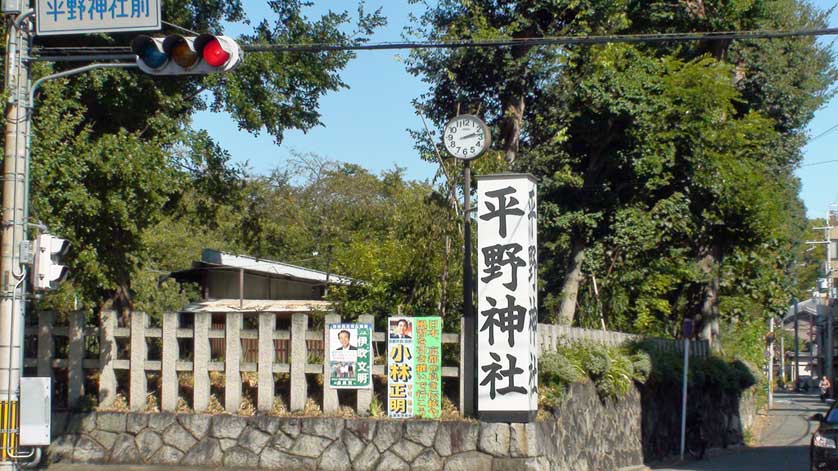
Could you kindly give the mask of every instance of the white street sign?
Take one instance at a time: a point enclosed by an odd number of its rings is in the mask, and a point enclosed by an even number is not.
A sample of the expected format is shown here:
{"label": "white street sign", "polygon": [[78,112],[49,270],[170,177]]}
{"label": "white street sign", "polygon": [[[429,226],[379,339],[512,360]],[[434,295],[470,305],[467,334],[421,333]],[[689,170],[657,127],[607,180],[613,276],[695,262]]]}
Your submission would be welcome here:
{"label": "white street sign", "polygon": [[481,420],[513,422],[526,422],[534,419],[538,405],[537,296],[537,231],[536,184],[533,176],[525,174],[497,174],[477,177],[478,263],[477,267],[478,291],[478,413]]}
{"label": "white street sign", "polygon": [[161,9],[160,0],[37,0],[36,11],[36,36],[101,33],[106,32],[149,31],[161,29]]}

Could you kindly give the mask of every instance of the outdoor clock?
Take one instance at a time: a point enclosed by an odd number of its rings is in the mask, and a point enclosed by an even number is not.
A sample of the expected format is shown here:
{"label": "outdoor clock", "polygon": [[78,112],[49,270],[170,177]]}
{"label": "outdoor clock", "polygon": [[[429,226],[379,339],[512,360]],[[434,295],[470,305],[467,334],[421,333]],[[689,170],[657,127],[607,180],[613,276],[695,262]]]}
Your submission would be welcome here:
{"label": "outdoor clock", "polygon": [[463,160],[471,160],[476,158],[486,151],[490,147],[491,137],[489,129],[485,123],[479,118],[473,115],[463,114],[453,118],[445,125],[443,135],[444,145],[447,151],[454,157]]}

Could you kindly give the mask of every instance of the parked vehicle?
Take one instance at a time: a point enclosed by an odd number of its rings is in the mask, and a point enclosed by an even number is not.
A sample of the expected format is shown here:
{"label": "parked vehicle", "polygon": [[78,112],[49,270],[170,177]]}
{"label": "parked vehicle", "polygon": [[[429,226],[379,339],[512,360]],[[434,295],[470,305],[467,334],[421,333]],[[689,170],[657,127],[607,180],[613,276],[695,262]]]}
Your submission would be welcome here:
{"label": "parked vehicle", "polygon": [[817,429],[812,436],[810,444],[810,469],[813,471],[838,471],[838,447],[835,446],[838,441],[838,409],[836,406],[837,402],[832,402],[829,409],[825,415],[821,413],[817,413],[810,417],[809,420],[818,421],[819,425]]}

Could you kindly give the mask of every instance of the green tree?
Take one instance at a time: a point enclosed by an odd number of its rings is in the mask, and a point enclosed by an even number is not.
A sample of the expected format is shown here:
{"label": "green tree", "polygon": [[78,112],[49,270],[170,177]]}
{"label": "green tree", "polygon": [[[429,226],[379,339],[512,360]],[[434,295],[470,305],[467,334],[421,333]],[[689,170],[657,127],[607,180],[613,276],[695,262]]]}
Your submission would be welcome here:
{"label": "green tree", "polygon": [[[599,317],[599,305],[612,325],[636,331],[676,335],[682,317],[699,319],[702,335],[718,344],[719,320],[741,315],[736,298],[764,302],[761,310],[743,309],[750,316],[766,316],[789,287],[789,254],[800,234],[803,208],[797,197],[799,182],[790,174],[799,157],[805,124],[824,99],[834,75],[830,50],[809,38],[767,41],[481,49],[425,51],[413,54],[408,69],[428,82],[431,90],[421,98],[424,110],[438,126],[459,109],[482,113],[501,137],[497,150],[509,156],[509,123],[519,117],[516,168],[532,171],[540,180],[541,274],[545,291],[542,314],[564,323],[589,323]],[[823,27],[824,15],[805,3],[789,0],[770,2],[704,2],[679,4],[622,2],[445,2],[429,7],[421,20],[428,36],[438,39],[537,37],[545,35],[724,30],[760,27],[792,29]],[[514,85],[525,93],[517,93],[520,112],[511,112],[506,98]],[[595,278],[601,283],[596,293],[585,280]]]}
{"label": "green tree", "polygon": [[[308,130],[319,124],[318,101],[325,94],[345,87],[338,74],[354,55],[344,50],[312,54],[269,52],[248,54],[236,72],[206,76],[150,77],[132,71],[102,70],[47,84],[39,96],[34,118],[32,216],[73,242],[71,283],[82,291],[83,299],[96,306],[114,300],[128,308],[139,287],[132,286],[132,279],[145,270],[171,268],[204,243],[235,248],[252,228],[243,226],[238,237],[229,238],[237,211],[247,208],[247,198],[258,198],[256,185],[245,185],[246,174],[229,163],[229,157],[206,134],[189,130],[191,114],[205,108],[228,111],[243,131],[258,132],[264,129],[280,141],[286,129]],[[361,3],[356,14],[333,11],[312,19],[306,16],[308,1],[268,2],[273,16],[253,23],[252,32],[239,38],[242,43],[261,44],[326,42],[357,45],[385,21],[378,12],[367,13]],[[165,3],[163,14],[167,21],[193,30],[219,32],[223,22],[251,24],[238,1],[195,0]],[[73,38],[69,44],[62,38],[61,45],[80,46],[125,45],[131,38],[127,35],[98,35]],[[76,66],[69,63],[36,67],[35,76]],[[176,252],[174,248],[193,243],[187,252]],[[57,45],[56,40],[45,38],[43,46]],[[177,32],[166,25],[163,33]]]}

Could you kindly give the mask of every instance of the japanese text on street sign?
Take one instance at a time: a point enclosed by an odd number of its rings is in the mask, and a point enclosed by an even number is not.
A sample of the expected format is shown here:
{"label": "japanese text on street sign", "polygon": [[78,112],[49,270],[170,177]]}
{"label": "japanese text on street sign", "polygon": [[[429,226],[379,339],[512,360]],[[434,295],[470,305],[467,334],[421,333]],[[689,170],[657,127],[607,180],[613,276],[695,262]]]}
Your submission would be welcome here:
{"label": "japanese text on street sign", "polygon": [[37,0],[36,11],[36,34],[40,36],[51,35],[79,34],[130,31],[148,31],[161,29],[161,9],[160,0]]}
{"label": "japanese text on street sign", "polygon": [[440,317],[391,317],[388,321],[388,411],[389,417],[398,418],[423,417],[428,418],[439,418],[441,409],[441,341],[442,321]]}
{"label": "japanese text on street sign", "polygon": [[537,237],[536,186],[532,175],[506,174],[478,177],[478,321],[478,411],[519,413],[536,411],[538,398],[537,317]]}
{"label": "japanese text on street sign", "polygon": [[329,346],[329,384],[332,388],[341,389],[368,389],[372,387],[371,361],[371,338],[372,324],[328,324]]}

